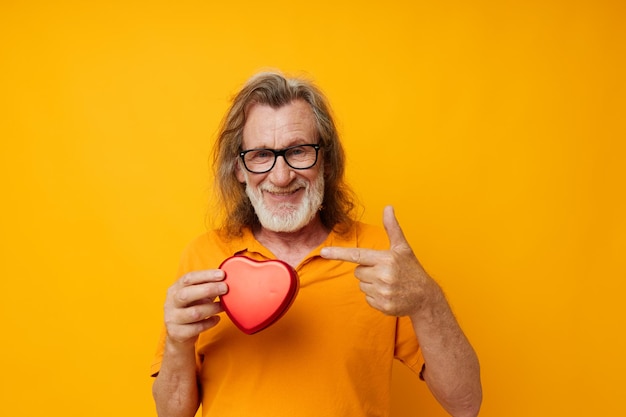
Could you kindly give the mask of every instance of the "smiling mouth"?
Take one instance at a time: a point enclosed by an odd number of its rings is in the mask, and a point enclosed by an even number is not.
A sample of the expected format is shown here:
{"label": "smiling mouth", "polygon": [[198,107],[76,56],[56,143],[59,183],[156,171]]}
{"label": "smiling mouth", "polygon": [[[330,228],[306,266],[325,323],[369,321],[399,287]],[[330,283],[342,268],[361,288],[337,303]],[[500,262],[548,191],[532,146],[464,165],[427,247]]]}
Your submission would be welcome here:
{"label": "smiling mouth", "polygon": [[270,195],[279,197],[284,196],[289,196],[294,194],[301,190],[303,190],[307,187],[300,183],[293,183],[289,187],[283,188],[275,187],[270,185],[262,188],[261,190],[266,193],[270,194]]}
{"label": "smiling mouth", "polygon": [[303,188],[299,187],[297,188],[286,190],[265,190],[263,191],[273,196],[281,197],[282,196],[289,196],[294,194],[302,189]]}

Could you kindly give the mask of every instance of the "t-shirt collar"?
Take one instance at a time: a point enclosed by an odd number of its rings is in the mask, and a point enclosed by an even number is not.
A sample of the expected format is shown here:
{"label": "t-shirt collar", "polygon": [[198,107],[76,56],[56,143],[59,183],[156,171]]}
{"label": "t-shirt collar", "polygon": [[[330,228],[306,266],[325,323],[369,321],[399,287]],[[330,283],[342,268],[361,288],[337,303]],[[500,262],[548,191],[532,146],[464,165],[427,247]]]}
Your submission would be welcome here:
{"label": "t-shirt collar", "polygon": [[[252,231],[248,228],[243,228],[241,237],[231,240],[230,244],[230,248],[233,255],[239,254],[245,252],[256,252],[268,259],[273,259],[274,255],[254,237]],[[311,252],[308,257],[314,257],[319,256],[322,248],[329,246],[352,247],[357,247],[357,241],[356,228],[354,227],[345,234],[340,234],[335,231],[331,231],[325,241]]]}

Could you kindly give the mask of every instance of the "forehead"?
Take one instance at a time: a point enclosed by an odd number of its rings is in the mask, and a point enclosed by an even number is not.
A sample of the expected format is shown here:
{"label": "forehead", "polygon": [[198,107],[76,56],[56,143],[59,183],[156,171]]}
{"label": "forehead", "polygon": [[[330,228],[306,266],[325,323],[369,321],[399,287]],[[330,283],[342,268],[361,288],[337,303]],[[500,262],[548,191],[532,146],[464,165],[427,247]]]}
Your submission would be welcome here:
{"label": "forehead", "polygon": [[315,117],[310,105],[302,100],[297,100],[276,109],[265,104],[253,104],[247,111],[246,121],[243,131],[243,142],[242,147],[246,149],[264,147],[277,149],[300,143],[317,143],[317,133]]}

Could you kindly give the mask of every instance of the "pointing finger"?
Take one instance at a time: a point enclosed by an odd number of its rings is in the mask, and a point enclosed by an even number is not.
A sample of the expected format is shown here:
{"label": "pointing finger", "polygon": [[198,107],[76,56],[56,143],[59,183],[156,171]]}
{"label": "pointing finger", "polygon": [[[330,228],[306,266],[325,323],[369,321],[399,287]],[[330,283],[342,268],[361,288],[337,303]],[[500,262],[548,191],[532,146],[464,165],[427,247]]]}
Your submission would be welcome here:
{"label": "pointing finger", "polygon": [[369,249],[358,248],[338,247],[324,247],[320,253],[323,258],[328,259],[345,261],[367,266],[374,265],[380,251]]}

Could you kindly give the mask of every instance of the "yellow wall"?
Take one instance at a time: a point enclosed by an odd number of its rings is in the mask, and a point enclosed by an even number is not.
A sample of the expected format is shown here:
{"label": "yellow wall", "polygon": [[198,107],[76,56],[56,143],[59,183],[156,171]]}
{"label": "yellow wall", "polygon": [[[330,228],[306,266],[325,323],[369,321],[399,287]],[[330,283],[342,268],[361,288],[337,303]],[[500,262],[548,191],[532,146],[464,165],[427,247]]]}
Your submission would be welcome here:
{"label": "yellow wall", "polygon": [[[626,229],[624,193],[625,168],[625,7],[622,1],[467,2],[463,1],[308,2],[144,1],[3,1],[0,7],[0,177],[2,183],[0,289],[0,401],[3,416],[153,416],[148,369],[160,323],[162,302],[183,245],[204,230],[210,142],[231,94],[253,71],[270,66],[309,74],[324,88],[333,103],[349,155],[349,177],[366,206],[364,220],[379,223],[384,204],[392,203],[420,259],[443,287],[481,358],[485,397],[482,416],[624,416],[624,310]],[[427,416],[443,416],[415,378],[400,367],[394,381],[394,417],[401,417],[421,408]]]}

